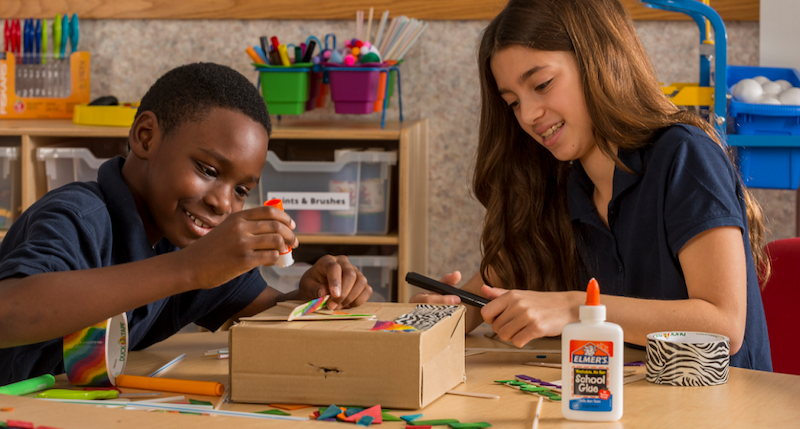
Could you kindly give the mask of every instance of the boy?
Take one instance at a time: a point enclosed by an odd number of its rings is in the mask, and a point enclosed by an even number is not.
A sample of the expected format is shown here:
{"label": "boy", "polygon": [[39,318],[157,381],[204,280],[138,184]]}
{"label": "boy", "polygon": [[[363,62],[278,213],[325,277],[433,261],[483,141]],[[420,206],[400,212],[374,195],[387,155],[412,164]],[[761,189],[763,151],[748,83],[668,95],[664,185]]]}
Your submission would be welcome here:
{"label": "boy", "polygon": [[73,183],[52,191],[26,210],[12,226],[0,246],[0,386],[47,373],[63,373],[62,337],[120,313],[128,312],[130,349],[138,350],[163,340],[191,322],[216,331],[227,319],[253,315],[287,299],[308,300],[331,293],[331,308],[361,305],[372,294],[364,276],[343,256],[324,256],[302,277],[299,290],[285,295],[267,286],[255,268],[276,263],[279,252],[298,245],[292,219],[281,211],[267,206],[241,211],[246,197],[257,186],[266,155],[271,126],[266,107],[256,88],[242,75],[227,67],[204,62],[179,67],[162,76],[145,94],[129,134],[128,158],[116,157],[100,166],[97,182]]}

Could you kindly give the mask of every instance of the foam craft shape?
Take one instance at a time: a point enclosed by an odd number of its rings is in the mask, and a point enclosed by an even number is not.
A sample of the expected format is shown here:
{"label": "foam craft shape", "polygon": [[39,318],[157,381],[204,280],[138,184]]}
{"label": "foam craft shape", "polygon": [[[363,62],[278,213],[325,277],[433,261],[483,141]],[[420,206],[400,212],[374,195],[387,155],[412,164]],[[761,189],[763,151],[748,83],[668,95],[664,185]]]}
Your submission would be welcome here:
{"label": "foam craft shape", "polygon": [[491,427],[492,425],[486,422],[474,422],[470,423],[452,423],[448,425],[454,429],[478,429]]}
{"label": "foam craft shape", "polygon": [[407,415],[401,416],[399,417],[407,422],[413,422],[413,421],[418,419],[424,415],[422,414],[415,414],[411,415]]}
{"label": "foam craft shape", "polygon": [[308,303],[302,304],[293,309],[289,316],[287,320],[291,321],[297,318],[314,312],[322,308],[327,302],[331,295],[326,295],[326,296],[309,301]]}
{"label": "foam craft shape", "polygon": [[372,416],[366,415],[368,416],[364,416],[360,419],[358,421],[355,425],[368,427],[369,426],[373,423],[373,419],[374,420]]}
{"label": "foam craft shape", "polygon": [[366,409],[356,414],[351,415],[345,419],[345,422],[358,422],[362,417],[367,416],[371,416],[373,419],[373,423],[378,424],[382,424],[383,420],[382,419],[381,405],[376,405]]}
{"label": "foam craft shape", "polygon": [[365,409],[361,408],[358,408],[352,407],[346,409],[345,414],[348,418],[349,417],[355,414],[359,413]]}
{"label": "foam craft shape", "polygon": [[417,329],[415,327],[400,324],[390,321],[377,321],[373,327],[369,330],[376,331],[413,331]]}
{"label": "foam craft shape", "polygon": [[291,414],[281,410],[277,409],[272,409],[268,410],[255,412],[261,414],[279,415],[287,416]]}
{"label": "foam craft shape", "polygon": [[341,408],[335,405],[330,405],[324,412],[319,415],[318,420],[321,420],[329,418],[335,417],[343,411]]}
{"label": "foam craft shape", "polygon": [[436,420],[416,421],[415,420],[415,424],[420,425],[428,425],[433,426],[444,425],[448,425],[452,423],[459,423],[459,421],[455,419],[434,419]]}
{"label": "foam craft shape", "polygon": [[276,408],[293,411],[294,410],[311,407],[311,405],[293,404],[266,404],[269,406],[275,408]]}
{"label": "foam craft shape", "polygon": [[403,420],[385,411],[382,411],[382,417],[383,421],[403,421]]}

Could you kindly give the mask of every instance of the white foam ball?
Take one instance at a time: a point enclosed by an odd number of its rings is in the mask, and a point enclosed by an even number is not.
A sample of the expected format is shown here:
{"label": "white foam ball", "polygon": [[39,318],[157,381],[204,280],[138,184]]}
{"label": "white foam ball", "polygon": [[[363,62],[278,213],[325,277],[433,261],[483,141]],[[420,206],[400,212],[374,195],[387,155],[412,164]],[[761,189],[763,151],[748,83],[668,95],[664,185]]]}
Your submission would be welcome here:
{"label": "white foam ball", "polygon": [[733,97],[738,101],[746,103],[755,103],[763,96],[764,92],[762,86],[755,79],[743,79],[736,84],[733,89]]}
{"label": "white foam ball", "polygon": [[766,94],[760,98],[757,102],[757,104],[765,104],[776,105],[780,105],[781,103],[775,96]]}
{"label": "white foam ball", "polygon": [[767,82],[771,82],[769,81],[771,80],[763,76],[757,76],[752,78],[754,80],[760,84],[762,85]]}
{"label": "white foam ball", "polygon": [[764,94],[769,95],[775,95],[780,94],[783,90],[783,89],[779,83],[775,82],[767,82],[763,84],[762,83],[762,87]]}
{"label": "white foam ball", "polygon": [[800,105],[800,88],[793,87],[784,91],[778,96],[778,100],[784,105]]}
{"label": "white foam ball", "polygon": [[782,89],[782,91],[786,91],[785,90],[793,87],[792,83],[789,82],[789,81],[782,79],[781,79],[774,81],[774,82],[780,85]]}

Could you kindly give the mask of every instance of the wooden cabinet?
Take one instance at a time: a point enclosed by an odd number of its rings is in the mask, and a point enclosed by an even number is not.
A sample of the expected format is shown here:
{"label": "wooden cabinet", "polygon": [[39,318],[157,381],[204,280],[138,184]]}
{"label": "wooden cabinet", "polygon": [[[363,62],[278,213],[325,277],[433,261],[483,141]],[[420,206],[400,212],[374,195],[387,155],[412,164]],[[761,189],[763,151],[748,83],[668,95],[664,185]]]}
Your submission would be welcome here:
{"label": "wooden cabinet", "polygon": [[[283,120],[274,124],[269,148],[291,147],[295,149],[324,150],[342,148],[380,148],[397,151],[398,161],[395,169],[396,185],[389,204],[391,219],[389,233],[385,235],[299,235],[299,239],[302,245],[331,246],[386,246],[395,248],[398,260],[397,281],[397,301],[408,301],[409,295],[404,278],[408,271],[427,272],[428,198],[428,120],[387,123],[383,130],[379,124],[366,122]],[[47,192],[47,179],[44,163],[36,159],[36,150],[41,147],[89,147],[99,157],[109,157],[124,150],[128,132],[128,128],[96,127],[75,125],[70,120],[0,120],[0,146],[16,146],[20,148],[20,166],[21,198],[20,211],[28,207]]]}

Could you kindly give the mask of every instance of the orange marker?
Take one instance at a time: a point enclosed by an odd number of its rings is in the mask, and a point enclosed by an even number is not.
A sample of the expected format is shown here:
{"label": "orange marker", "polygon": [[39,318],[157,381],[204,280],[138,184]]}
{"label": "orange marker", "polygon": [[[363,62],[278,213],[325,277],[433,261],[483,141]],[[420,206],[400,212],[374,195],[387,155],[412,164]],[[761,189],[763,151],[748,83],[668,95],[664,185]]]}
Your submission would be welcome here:
{"label": "orange marker", "polygon": [[[279,253],[279,257],[276,266],[280,268],[288,267],[294,264],[295,260],[294,262],[292,255],[292,248],[287,246],[288,250],[282,253]],[[263,206],[270,206],[275,207],[283,211],[283,207],[282,200],[278,199],[272,199],[265,202]]]}
{"label": "orange marker", "polygon": [[221,396],[224,391],[224,387],[221,383],[201,381],[160,378],[156,378],[128,375],[119,375],[116,379],[116,383],[117,387],[133,388],[147,390],[151,390],[210,396]]}
{"label": "orange marker", "polygon": [[246,52],[251,58],[255,63],[261,64],[265,64],[264,61],[256,52],[251,46],[247,46]]}

